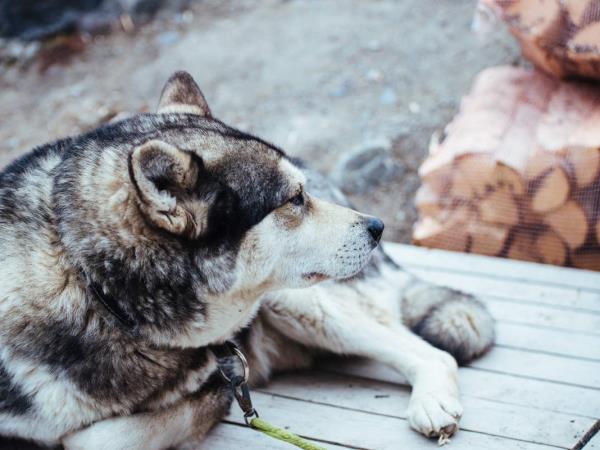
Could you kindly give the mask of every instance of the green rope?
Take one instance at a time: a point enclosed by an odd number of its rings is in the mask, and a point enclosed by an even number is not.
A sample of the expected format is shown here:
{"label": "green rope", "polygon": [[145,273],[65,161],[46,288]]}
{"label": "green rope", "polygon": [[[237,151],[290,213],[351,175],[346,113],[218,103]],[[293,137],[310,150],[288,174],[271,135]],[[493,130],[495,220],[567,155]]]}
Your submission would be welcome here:
{"label": "green rope", "polygon": [[272,425],[262,419],[255,417],[250,422],[251,427],[272,437],[296,446],[305,450],[327,450],[324,448],[316,445],[290,432]]}

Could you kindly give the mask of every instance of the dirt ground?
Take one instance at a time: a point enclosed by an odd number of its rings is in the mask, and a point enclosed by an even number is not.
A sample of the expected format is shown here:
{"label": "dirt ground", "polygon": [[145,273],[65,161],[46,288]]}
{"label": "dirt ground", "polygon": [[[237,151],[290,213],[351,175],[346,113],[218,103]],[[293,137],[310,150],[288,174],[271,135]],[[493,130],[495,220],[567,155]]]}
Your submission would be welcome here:
{"label": "dirt ground", "polygon": [[471,31],[475,2],[471,0],[346,0],[342,1],[284,0],[251,1],[245,0],[209,1],[195,2],[189,11],[171,18],[158,20],[129,32],[122,31],[93,39],[67,65],[54,65],[41,74],[39,61],[24,67],[17,65],[0,67],[0,166],[37,144],[90,129],[121,111],[153,110],[163,83],[174,70],[185,69],[197,79],[215,115],[226,123],[259,136],[306,160],[325,173],[338,168],[338,179],[344,183],[345,170],[362,172],[361,165],[340,171],[340,160],[353,151],[367,149],[375,143],[388,149],[393,170],[383,177],[377,170],[364,174],[368,184],[351,195],[358,209],[382,217],[387,224],[386,239],[408,243],[415,214],[412,202],[419,181],[415,170],[424,157],[432,132],[443,127],[456,111],[475,74],[489,65],[517,63],[519,55],[516,45],[499,24],[484,37]]}

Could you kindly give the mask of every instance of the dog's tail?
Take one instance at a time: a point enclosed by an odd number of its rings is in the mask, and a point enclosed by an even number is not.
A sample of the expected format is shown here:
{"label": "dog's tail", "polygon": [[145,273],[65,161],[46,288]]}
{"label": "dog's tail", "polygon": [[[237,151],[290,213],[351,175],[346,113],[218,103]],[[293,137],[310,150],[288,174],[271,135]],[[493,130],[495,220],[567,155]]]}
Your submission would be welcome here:
{"label": "dog's tail", "polygon": [[436,347],[446,351],[453,355],[459,364],[465,364],[484,353],[492,346],[495,337],[494,326],[494,320],[482,302],[471,295],[455,290],[437,286],[421,281],[415,280],[403,294],[402,305],[403,321],[411,330]]}

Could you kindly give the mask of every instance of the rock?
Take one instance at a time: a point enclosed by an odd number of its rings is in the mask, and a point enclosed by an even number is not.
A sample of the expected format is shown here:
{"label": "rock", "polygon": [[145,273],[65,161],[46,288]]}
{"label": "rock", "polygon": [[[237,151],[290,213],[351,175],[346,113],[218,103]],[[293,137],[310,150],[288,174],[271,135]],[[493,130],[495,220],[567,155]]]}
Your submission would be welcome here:
{"label": "rock", "polygon": [[382,46],[380,41],[376,39],[372,39],[366,43],[365,48],[366,49],[370,51],[377,52],[381,50]]}
{"label": "rock", "polygon": [[388,87],[383,90],[383,91],[380,96],[379,99],[380,104],[385,105],[391,105],[395,104],[397,100],[397,96],[395,90],[389,87]]}
{"label": "rock", "polygon": [[355,194],[362,194],[373,190],[378,186],[384,183],[389,182],[402,176],[405,171],[403,167],[392,158],[389,144],[376,143],[362,147],[343,156],[336,165],[331,174],[333,179],[341,189],[348,193]]}
{"label": "rock", "polygon": [[381,71],[377,69],[371,69],[367,71],[366,75],[366,79],[371,82],[381,82],[384,78],[384,77]]}
{"label": "rock", "polygon": [[419,104],[416,102],[410,102],[408,106],[410,112],[414,114],[418,114],[419,113],[421,109]]}
{"label": "rock", "polygon": [[136,25],[152,19],[161,9],[171,13],[180,13],[188,6],[191,0],[43,0],[0,0],[0,36],[25,40],[43,39],[57,35],[77,31],[98,34],[110,31],[112,23],[118,21],[121,16],[128,16]]}
{"label": "rock", "polygon": [[168,46],[173,44],[177,42],[181,37],[179,33],[175,31],[167,31],[159,34],[155,39],[156,43],[161,46]]}
{"label": "rock", "polygon": [[334,97],[339,98],[347,96],[351,89],[351,83],[349,80],[345,80],[332,89],[329,93],[331,97]]}

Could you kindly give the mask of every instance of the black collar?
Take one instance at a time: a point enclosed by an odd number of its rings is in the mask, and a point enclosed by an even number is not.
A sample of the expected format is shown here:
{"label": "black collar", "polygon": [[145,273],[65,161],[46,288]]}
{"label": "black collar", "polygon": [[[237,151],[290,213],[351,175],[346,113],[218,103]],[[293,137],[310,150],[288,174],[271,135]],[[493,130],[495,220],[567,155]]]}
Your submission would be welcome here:
{"label": "black collar", "polygon": [[90,282],[87,285],[87,290],[89,295],[99,301],[103,306],[117,321],[128,334],[135,335],[139,334],[138,326],[137,322],[126,313],[119,305],[115,298],[104,293],[102,288],[98,283]]}

